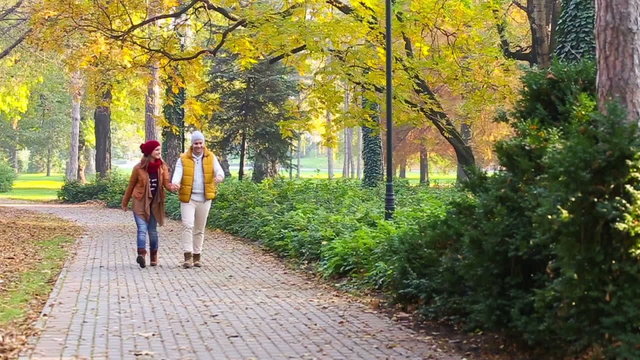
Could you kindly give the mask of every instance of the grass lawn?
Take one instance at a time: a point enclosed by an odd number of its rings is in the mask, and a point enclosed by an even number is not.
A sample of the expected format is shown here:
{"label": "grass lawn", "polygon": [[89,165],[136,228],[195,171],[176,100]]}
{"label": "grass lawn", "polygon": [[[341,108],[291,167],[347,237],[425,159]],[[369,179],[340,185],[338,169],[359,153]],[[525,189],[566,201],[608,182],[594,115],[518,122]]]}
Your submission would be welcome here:
{"label": "grass lawn", "polygon": [[39,201],[47,201],[57,199],[57,191],[61,188],[64,183],[64,176],[61,174],[55,174],[49,177],[48,177],[43,173],[39,174],[19,174],[18,178],[15,180],[12,191],[5,193],[0,193],[0,198]]}

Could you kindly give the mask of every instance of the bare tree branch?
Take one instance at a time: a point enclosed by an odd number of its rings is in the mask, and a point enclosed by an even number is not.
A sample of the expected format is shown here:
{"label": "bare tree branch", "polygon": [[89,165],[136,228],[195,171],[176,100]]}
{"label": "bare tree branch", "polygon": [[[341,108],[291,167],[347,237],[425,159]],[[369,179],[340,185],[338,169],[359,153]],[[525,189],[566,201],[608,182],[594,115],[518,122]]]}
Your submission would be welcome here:
{"label": "bare tree branch", "polygon": [[268,61],[269,64],[273,64],[289,56],[300,52],[306,50],[307,46],[304,44],[293,49],[286,53],[281,54],[270,59]]}
{"label": "bare tree branch", "polygon": [[19,0],[12,6],[8,8],[3,12],[0,15],[0,20],[2,20],[6,17],[11,14],[19,8],[22,4],[24,0]]}
{"label": "bare tree branch", "polygon": [[0,53],[0,59],[1,59],[7,56],[12,50],[23,42],[32,31],[32,29],[29,29],[24,33],[17,39],[8,47]]}
{"label": "bare tree branch", "polygon": [[506,58],[522,61],[526,61],[533,65],[534,59],[533,54],[530,50],[519,48],[515,51],[511,50],[511,46],[506,34],[506,25],[504,20],[500,18],[497,10],[493,10],[496,21],[496,27],[500,40],[500,48]]}
{"label": "bare tree branch", "polygon": [[522,10],[526,12],[527,12],[527,7],[518,1],[516,0],[515,0],[511,2],[513,3],[513,4]]}

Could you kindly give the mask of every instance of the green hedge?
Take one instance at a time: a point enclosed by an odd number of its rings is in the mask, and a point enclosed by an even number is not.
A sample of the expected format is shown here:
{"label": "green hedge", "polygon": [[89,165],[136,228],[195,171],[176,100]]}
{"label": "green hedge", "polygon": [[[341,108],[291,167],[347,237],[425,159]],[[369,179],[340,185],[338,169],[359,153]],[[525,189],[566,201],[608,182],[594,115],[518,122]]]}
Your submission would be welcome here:
{"label": "green hedge", "polygon": [[103,201],[110,207],[120,207],[122,197],[128,184],[128,178],[121,174],[115,172],[104,178],[97,177],[92,181],[83,185],[77,181],[67,181],[58,192],[58,198],[66,202],[78,203],[93,200],[99,200]]}

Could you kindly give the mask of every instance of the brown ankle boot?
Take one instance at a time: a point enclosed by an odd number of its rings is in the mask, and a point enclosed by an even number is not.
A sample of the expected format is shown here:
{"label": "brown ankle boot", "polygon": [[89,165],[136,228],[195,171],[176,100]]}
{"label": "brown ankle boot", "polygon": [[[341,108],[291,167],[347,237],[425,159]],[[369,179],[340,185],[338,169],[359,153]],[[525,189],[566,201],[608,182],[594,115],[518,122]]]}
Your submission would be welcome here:
{"label": "brown ankle boot", "polygon": [[146,264],[145,261],[145,257],[147,252],[146,249],[142,248],[138,248],[137,251],[138,255],[136,259],[136,261],[139,265],[141,268],[145,268]]}
{"label": "brown ankle boot", "polygon": [[196,267],[201,267],[201,261],[200,263],[201,254],[193,254],[193,266]]}
{"label": "brown ankle boot", "polygon": [[186,268],[191,268],[193,264],[192,261],[192,253],[190,252],[185,252],[184,255],[184,259],[183,268],[188,269]]}
{"label": "brown ankle boot", "polygon": [[150,253],[150,265],[152,266],[156,266],[158,263],[158,250],[151,250]]}

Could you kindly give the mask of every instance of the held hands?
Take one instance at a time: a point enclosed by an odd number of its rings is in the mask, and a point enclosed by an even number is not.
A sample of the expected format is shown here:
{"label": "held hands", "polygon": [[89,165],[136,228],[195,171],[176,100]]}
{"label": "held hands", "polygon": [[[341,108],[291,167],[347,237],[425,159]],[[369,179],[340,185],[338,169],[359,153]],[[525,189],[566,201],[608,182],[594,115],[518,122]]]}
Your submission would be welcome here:
{"label": "held hands", "polygon": [[176,192],[180,189],[180,185],[175,184],[171,183],[170,185],[169,183],[169,190],[172,192]]}

